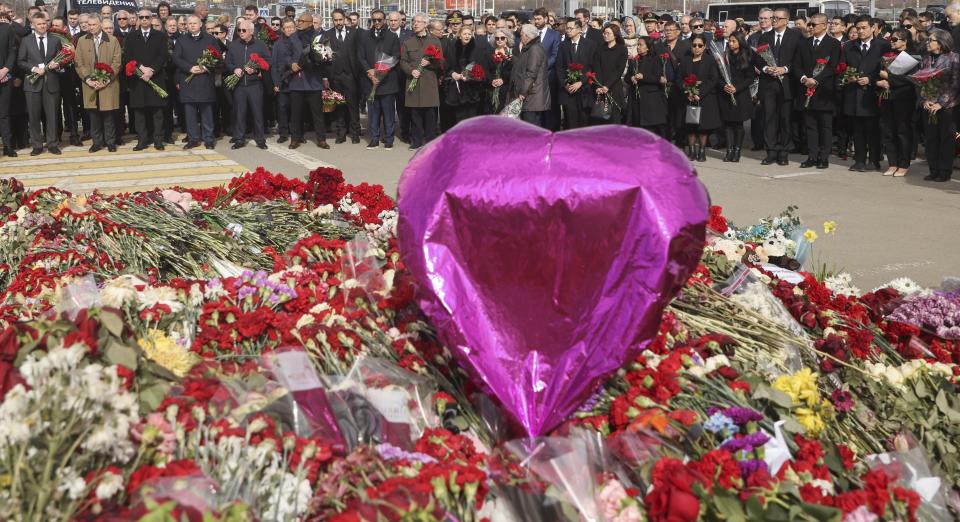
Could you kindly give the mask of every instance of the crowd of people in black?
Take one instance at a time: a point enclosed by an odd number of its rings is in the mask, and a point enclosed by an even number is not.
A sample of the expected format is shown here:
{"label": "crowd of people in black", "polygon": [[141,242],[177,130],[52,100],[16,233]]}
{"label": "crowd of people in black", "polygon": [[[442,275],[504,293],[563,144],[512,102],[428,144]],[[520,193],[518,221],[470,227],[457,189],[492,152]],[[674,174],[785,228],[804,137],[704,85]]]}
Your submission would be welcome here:
{"label": "crowd of people in black", "polygon": [[514,12],[478,19],[454,10],[442,21],[417,13],[408,24],[405,13],[373,10],[367,23],[356,14],[334,9],[325,30],[319,18],[287,6],[284,17],[262,18],[254,5],[246,7],[243,18],[213,17],[202,2],[190,16],[175,16],[164,1],[156,9],[114,13],[107,5],[99,14],[71,11],[60,19],[35,6],[21,19],[0,3],[0,132],[6,157],[29,144],[32,154],[60,153],[60,136],[66,133],[72,146],[91,139],[90,151],[117,150],[127,129],[137,136],[136,150],[173,144],[174,129],[186,131],[183,148],[213,147],[224,134],[235,149],[251,141],[264,150],[269,133],[296,150],[312,130],[318,147],[328,150],[327,125],[338,143],[362,141],[361,115],[365,112],[367,149],[392,148],[398,139],[413,151],[462,120],[483,114],[509,114],[553,131],[613,123],[645,128],[678,144],[693,161],[705,161],[708,148],[720,148],[725,162],[740,162],[749,124],[752,150],[765,151],[762,165],[790,165],[789,154],[799,154],[801,168],[828,168],[830,157],[855,158],[850,171],[882,171],[892,177],[905,177],[921,143],[930,171],[925,180],[948,181],[954,165],[960,79],[954,42],[960,35],[960,12],[948,7],[946,25],[938,28],[930,14],[904,9],[895,28],[880,19],[852,15],[830,18],[822,14],[791,20],[788,10],[763,9],[752,28],[739,19],[716,23],[696,17],[646,14],[642,19],[599,20],[582,8],[565,18],[538,8],[529,20]]}

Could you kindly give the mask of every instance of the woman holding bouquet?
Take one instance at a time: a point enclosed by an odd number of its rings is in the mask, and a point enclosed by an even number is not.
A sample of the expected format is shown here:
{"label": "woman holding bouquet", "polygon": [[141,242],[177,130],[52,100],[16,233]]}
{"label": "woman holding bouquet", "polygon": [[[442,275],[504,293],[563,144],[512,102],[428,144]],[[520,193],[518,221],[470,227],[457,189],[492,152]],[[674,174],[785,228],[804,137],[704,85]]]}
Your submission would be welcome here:
{"label": "woman holding bouquet", "polygon": [[927,181],[944,182],[950,180],[955,150],[955,125],[952,113],[957,101],[958,83],[960,76],[958,69],[958,56],[953,50],[953,40],[950,34],[940,29],[931,29],[927,41],[928,55],[923,58],[918,76],[927,73],[939,75],[936,80],[929,80],[938,84],[929,96],[924,96],[920,105],[926,113],[925,122],[925,147],[930,173],[923,179]]}
{"label": "woman holding bouquet", "polygon": [[628,79],[628,105],[630,110],[627,120],[628,124],[646,129],[660,136],[665,136],[667,119],[667,99],[665,93],[666,79],[663,73],[663,63],[657,54],[653,40],[648,36],[643,36],[638,39],[637,45],[638,57],[632,61]]}
{"label": "woman holding bouquet", "polygon": [[[447,66],[441,81],[442,94],[446,105],[452,108],[453,114],[453,125],[478,114],[484,91],[484,78],[486,73],[481,64],[485,47],[476,45],[472,26],[463,26],[458,31],[457,40],[450,45],[445,46],[445,57],[444,61]],[[476,65],[480,66],[479,73],[475,73],[471,70]]]}
{"label": "woman holding bouquet", "polygon": [[752,64],[753,58],[753,52],[747,44],[742,32],[736,32],[727,37],[727,47],[726,56],[729,66],[731,83],[723,86],[722,91],[718,96],[719,112],[725,128],[727,147],[727,152],[724,161],[739,162],[745,133],[743,123],[753,117],[754,108],[750,91],[750,87],[756,78],[756,70]]}
{"label": "woman holding bouquet", "polygon": [[486,107],[482,109],[481,113],[498,114],[504,107],[509,89],[507,82],[510,77],[513,60],[514,34],[508,30],[504,28],[495,30],[494,37],[494,49],[484,59],[484,64],[486,71],[486,78],[487,92],[485,98]]}
{"label": "woman holding bouquet", "polygon": [[[919,65],[904,75],[891,74],[885,67],[878,73],[880,78],[877,82],[877,87],[885,93],[880,108],[882,140],[889,167],[883,176],[903,177],[907,174],[913,150],[914,136],[913,116],[917,105],[915,88],[907,76],[919,70]],[[890,39],[893,56],[884,59],[891,61],[902,52],[909,53],[913,42],[911,32],[902,28],[894,30]]]}
{"label": "woman holding bouquet", "polygon": [[613,123],[618,124],[622,122],[622,110],[626,103],[624,92],[623,74],[627,63],[627,50],[619,28],[614,25],[610,25],[603,29],[602,35],[604,42],[597,50],[595,66],[596,78],[593,83],[597,97],[597,104],[605,103],[609,104],[610,114],[609,120],[598,120],[598,123]]}
{"label": "woman holding bouquet", "polygon": [[[705,151],[709,135],[721,126],[717,92],[721,81],[716,62],[705,55],[706,41],[702,34],[694,34],[690,39],[691,53],[681,58],[679,69],[678,80],[685,105],[685,124],[687,132],[687,154],[690,159],[702,162],[706,161]],[[699,119],[693,123],[690,117],[693,113],[690,107],[699,107]]]}

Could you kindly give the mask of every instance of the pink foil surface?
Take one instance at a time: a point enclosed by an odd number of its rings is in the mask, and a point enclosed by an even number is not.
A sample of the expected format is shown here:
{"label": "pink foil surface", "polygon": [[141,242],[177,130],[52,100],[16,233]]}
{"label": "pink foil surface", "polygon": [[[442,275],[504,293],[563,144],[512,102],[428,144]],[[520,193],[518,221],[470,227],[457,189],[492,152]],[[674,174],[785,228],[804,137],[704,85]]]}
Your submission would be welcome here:
{"label": "pink foil surface", "polygon": [[697,265],[705,238],[710,198],[687,159],[674,146],[646,131],[621,126],[603,125],[554,134],[517,120],[492,116],[469,119],[426,147],[410,161],[399,182],[399,236],[402,259],[418,280],[418,302],[448,347],[477,384],[494,395],[531,438],[546,434],[574,413],[600,383],[642,350],[656,335],[661,314]]}

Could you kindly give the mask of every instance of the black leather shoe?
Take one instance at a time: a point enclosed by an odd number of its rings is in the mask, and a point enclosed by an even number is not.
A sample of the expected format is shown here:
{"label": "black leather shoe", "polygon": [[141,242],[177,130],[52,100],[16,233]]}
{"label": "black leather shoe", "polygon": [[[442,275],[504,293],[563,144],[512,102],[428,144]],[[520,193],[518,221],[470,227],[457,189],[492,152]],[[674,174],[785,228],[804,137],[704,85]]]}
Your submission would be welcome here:
{"label": "black leather shoe", "polygon": [[150,146],[149,145],[145,143],[139,143],[131,150],[136,151],[141,151],[146,149]]}
{"label": "black leather shoe", "polygon": [[295,149],[299,147],[302,143],[302,142],[296,139],[292,139],[291,142],[288,147],[290,149]]}
{"label": "black leather shoe", "polygon": [[214,150],[215,148],[215,144],[213,143],[208,143],[204,145],[207,150]]}
{"label": "black leather shoe", "polygon": [[71,137],[69,143],[73,146],[82,146],[82,142],[78,136],[73,136],[75,137]]}
{"label": "black leather shoe", "polygon": [[4,156],[11,157],[17,157],[17,153],[13,148],[9,147],[5,147],[3,152]]}
{"label": "black leather shoe", "polygon": [[268,148],[267,144],[265,143],[260,143],[256,145],[257,147],[258,148],[262,150],[267,150]]}
{"label": "black leather shoe", "polygon": [[317,147],[323,149],[330,149],[330,147],[327,143],[325,139],[319,139],[317,142]]}
{"label": "black leather shoe", "polygon": [[37,156],[41,154],[42,154],[43,150],[42,148],[33,148],[30,154],[32,156]]}
{"label": "black leather shoe", "polygon": [[241,141],[237,141],[239,142],[234,142],[234,144],[230,148],[234,150],[242,148],[245,146],[245,142]]}
{"label": "black leather shoe", "polygon": [[181,143],[189,143],[189,139],[188,137],[184,137],[181,141]]}
{"label": "black leather shoe", "polygon": [[285,143],[290,138],[287,136],[280,136],[277,141],[277,143]]}
{"label": "black leather shoe", "polygon": [[362,140],[358,137],[354,137],[350,139],[353,144],[359,144],[361,141]]}
{"label": "black leather shoe", "polygon": [[113,145],[108,145],[107,150],[110,152],[116,152],[117,150],[117,146]]}
{"label": "black leather shoe", "polygon": [[850,171],[861,172],[866,172],[866,167],[864,164],[860,163],[855,163],[855,164],[851,166],[848,170]]}
{"label": "black leather shoe", "polygon": [[788,154],[786,153],[779,153],[778,156],[777,164],[781,166],[785,166],[789,165]]}
{"label": "black leather shoe", "polygon": [[775,157],[771,156],[768,155],[768,156],[764,158],[761,162],[761,165],[771,165],[777,162],[777,160]]}
{"label": "black leather shoe", "polygon": [[346,137],[337,137],[335,140],[335,144],[341,144],[346,142]]}
{"label": "black leather shoe", "polygon": [[872,170],[879,172],[881,172],[884,170],[881,166],[879,162],[872,164]]}
{"label": "black leather shoe", "polygon": [[188,141],[183,147],[184,150],[187,150],[199,147],[201,143],[197,142],[190,142]]}
{"label": "black leather shoe", "polygon": [[819,163],[815,160],[809,158],[800,164],[800,168],[810,168],[814,167]]}
{"label": "black leather shoe", "polygon": [[55,155],[59,155],[62,153],[59,147],[49,147],[48,150],[48,152]]}
{"label": "black leather shoe", "polygon": [[829,164],[828,160],[824,159],[819,161],[818,160],[816,168],[819,169],[825,169],[829,168]]}
{"label": "black leather shoe", "polygon": [[928,175],[923,178],[924,181],[938,181],[940,177],[938,173],[931,171]]}
{"label": "black leather shoe", "polygon": [[165,149],[165,147],[163,143],[161,142],[159,142],[155,144],[154,147],[156,150],[161,151]]}
{"label": "black leather shoe", "polygon": [[95,153],[102,149],[104,147],[100,145],[93,145],[89,148],[88,152],[91,153]]}

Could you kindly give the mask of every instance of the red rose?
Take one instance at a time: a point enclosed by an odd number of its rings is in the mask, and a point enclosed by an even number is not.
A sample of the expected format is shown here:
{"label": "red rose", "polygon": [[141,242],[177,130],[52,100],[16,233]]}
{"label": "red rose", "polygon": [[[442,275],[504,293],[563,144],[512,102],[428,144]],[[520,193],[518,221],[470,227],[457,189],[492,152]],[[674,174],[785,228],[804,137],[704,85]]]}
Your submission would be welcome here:
{"label": "red rose", "polygon": [[644,497],[650,522],[675,522],[696,521],[699,517],[700,507],[699,500],[692,490],[692,486],[696,478],[678,459],[663,458],[655,464],[653,473],[654,483],[654,489]]}
{"label": "red rose", "polygon": [[584,66],[582,64],[576,63],[572,63],[568,66],[568,70],[574,71],[578,71],[582,70]]}
{"label": "red rose", "polygon": [[844,62],[839,63],[836,68],[836,73],[842,73],[846,72],[848,65]]}
{"label": "red rose", "polygon": [[485,72],[483,67],[479,64],[475,64],[470,70],[470,74],[473,79],[478,81],[483,80],[485,76]]}
{"label": "red rose", "polygon": [[822,65],[826,65],[828,61],[826,58],[818,58],[816,61],[817,64]]}
{"label": "red rose", "polygon": [[697,76],[695,74],[691,74],[686,76],[683,80],[684,86],[688,87],[692,87],[696,85],[698,80],[697,81]]}
{"label": "red rose", "polygon": [[765,52],[770,49],[768,44],[762,44],[757,47],[756,51],[759,53]]}

